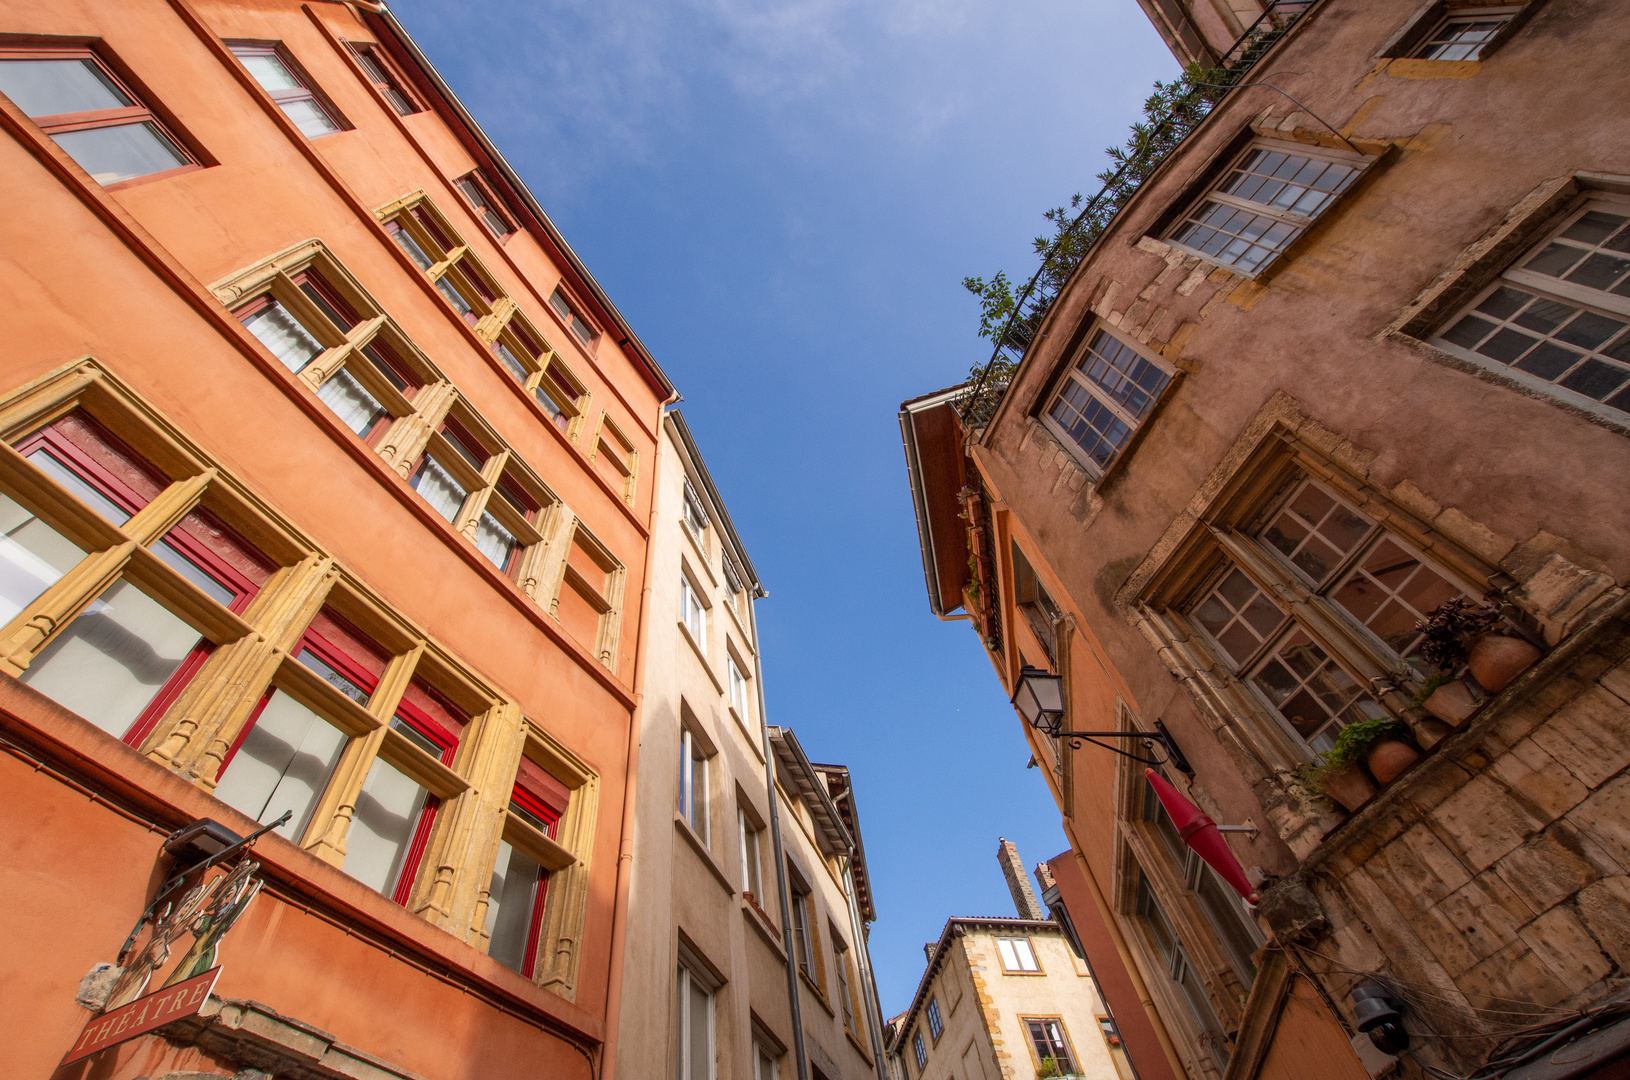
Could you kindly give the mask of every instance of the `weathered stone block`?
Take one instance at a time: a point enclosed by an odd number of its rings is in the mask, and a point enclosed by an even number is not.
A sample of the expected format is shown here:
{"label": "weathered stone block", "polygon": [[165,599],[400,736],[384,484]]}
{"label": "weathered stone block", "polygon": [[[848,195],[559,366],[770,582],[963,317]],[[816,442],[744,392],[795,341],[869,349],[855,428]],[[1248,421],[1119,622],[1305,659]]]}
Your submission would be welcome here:
{"label": "weathered stone block", "polygon": [[1531,738],[1590,788],[1595,788],[1630,764],[1630,707],[1622,699],[1598,686],[1587,689],[1553,716],[1549,722],[1534,731]]}
{"label": "weathered stone block", "polygon": [[1577,901],[1578,911],[1585,925],[1606,954],[1612,959],[1622,973],[1630,969],[1630,877],[1620,875],[1602,880],[1581,892]]}
{"label": "weathered stone block", "polygon": [[1510,751],[1493,762],[1490,771],[1519,797],[1527,801],[1534,810],[1554,820],[1585,799],[1590,792],[1575,776],[1540,745],[1536,738],[1550,729],[1541,727],[1534,735],[1515,744]]}
{"label": "weathered stone block", "polygon": [[1621,776],[1605,785],[1568,814],[1566,820],[1595,845],[1603,849],[1621,868],[1630,869],[1630,776]]}
{"label": "weathered stone block", "polygon": [[1410,928],[1426,946],[1444,969],[1456,979],[1479,964],[1490,952],[1476,948],[1459,925],[1452,921],[1447,913],[1439,908],[1428,908],[1420,911],[1411,918]]}
{"label": "weathered stone block", "polygon": [[1445,899],[1437,909],[1448,922],[1460,930],[1469,948],[1481,959],[1497,951],[1516,939],[1522,927],[1533,919],[1536,913],[1493,870],[1485,872]]}
{"label": "weathered stone block", "polygon": [[1328,926],[1324,911],[1304,875],[1295,874],[1274,885],[1262,896],[1257,909],[1257,917],[1269,930],[1275,941],[1297,941],[1315,937]]}
{"label": "weathered stone block", "polygon": [[1516,1002],[1531,1002],[1536,1013],[1571,997],[1571,992],[1520,937],[1456,979],[1456,984],[1474,1005],[1510,1011]]}
{"label": "weathered stone block", "polygon": [[1514,598],[1518,605],[1533,615],[1542,628],[1547,643],[1554,645],[1565,636],[1590,604],[1615,585],[1613,578],[1607,574],[1587,569],[1569,560],[1559,553],[1553,553],[1543,562],[1538,571],[1528,578]]}
{"label": "weathered stone block", "polygon": [[1438,903],[1471,880],[1472,875],[1451,850],[1424,824],[1417,824],[1379,852],[1361,872],[1368,872],[1389,896],[1400,911],[1428,908]]}
{"label": "weathered stone block", "polygon": [[1546,721],[1552,714],[1585,690],[1591,684],[1566,674],[1559,674],[1527,697],[1522,703],[1494,719],[1482,730],[1479,745],[1481,752],[1491,760],[1497,757]]}
{"label": "weathered stone block", "polygon": [[1538,915],[1600,878],[1599,868],[1575,847],[1576,835],[1565,823],[1559,823],[1502,858],[1494,868],[1509,887]]}
{"label": "weathered stone block", "polygon": [[1468,866],[1479,872],[1523,843],[1531,835],[1541,830],[1549,821],[1536,815],[1491,776],[1485,774],[1477,777],[1435,809],[1431,814],[1450,843],[1455,846]]}
{"label": "weathered stone block", "polygon": [[1514,541],[1498,535],[1457,508],[1451,507],[1444,510],[1434,519],[1433,524],[1445,534],[1492,563],[1497,563],[1507,555],[1515,545]]}
{"label": "weathered stone block", "polygon": [[1630,702],[1630,661],[1621,663],[1600,677],[1599,682],[1604,689],[1626,702]]}
{"label": "weathered stone block", "polygon": [[1578,993],[1612,971],[1612,964],[1569,905],[1560,905],[1551,909],[1524,929],[1519,936],[1571,993]]}

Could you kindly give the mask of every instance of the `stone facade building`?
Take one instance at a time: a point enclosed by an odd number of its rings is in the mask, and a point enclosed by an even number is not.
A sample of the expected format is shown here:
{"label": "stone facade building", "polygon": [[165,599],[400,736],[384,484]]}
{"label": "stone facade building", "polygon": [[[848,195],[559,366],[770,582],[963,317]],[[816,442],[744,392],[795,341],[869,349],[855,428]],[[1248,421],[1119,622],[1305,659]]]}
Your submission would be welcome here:
{"label": "stone facade building", "polygon": [[1020,917],[949,918],[939,939],[924,946],[928,962],[908,1010],[889,1021],[889,1057],[894,1080],[1015,1080],[1040,1076],[1079,1077],[1094,1080],[1135,1080],[1115,1021],[1098,992],[1091,968],[1063,924],[1045,916],[1010,842],[1001,840],[997,851]]}
{"label": "stone facade building", "polygon": [[673,1076],[681,1080],[862,1080],[879,1075],[881,1037],[866,936],[875,914],[848,770],[809,762],[791,730],[766,724],[755,603],[765,593],[681,412],[668,412],[657,462],[658,494],[651,543],[650,598],[631,871],[631,920],[623,964],[617,1067],[624,1076]]}
{"label": "stone facade building", "polygon": [[5,929],[0,934],[0,1073],[50,1077],[123,975],[109,969],[174,866],[166,836],[204,818],[214,847],[291,816],[252,848],[265,887],[214,947],[220,977],[189,1018],[60,1069],[59,1078],[607,1076],[604,1048],[615,1040],[629,876],[617,853],[629,842],[647,545],[657,500],[653,459],[672,386],[531,195],[397,23],[377,3],[91,0],[71,5],[0,3],[0,294],[5,297],[5,349],[0,361],[0,598],[0,777]]}
{"label": "stone facade building", "polygon": [[[1067,730],[1169,731],[1195,771],[1164,770],[1216,822],[1261,828],[1227,838],[1263,894],[1251,910],[1191,853],[1152,795],[1139,762],[1026,728],[1117,954],[1146,988],[1174,1068],[1192,1077],[1301,1077],[1316,1059],[1324,1076],[1588,1076],[1630,1045],[1618,997],[1630,972],[1630,773],[1629,509],[1612,496],[1630,469],[1630,79],[1630,22],[1606,0],[1542,0],[1492,7],[1393,0],[1277,4],[1256,30],[1255,66],[1127,200],[1043,317],[1013,378],[996,396],[952,390],[905,404],[902,416],[933,610],[969,614],[1008,689],[1027,665],[1061,676]],[[1449,670],[1466,707],[1428,712],[1417,622],[1455,597],[1497,608],[1501,632],[1539,658],[1508,683]],[[1352,723],[1400,720],[1419,759],[1351,813],[1321,796],[1303,769]],[[1409,1040],[1357,1030],[1393,1008]]]}

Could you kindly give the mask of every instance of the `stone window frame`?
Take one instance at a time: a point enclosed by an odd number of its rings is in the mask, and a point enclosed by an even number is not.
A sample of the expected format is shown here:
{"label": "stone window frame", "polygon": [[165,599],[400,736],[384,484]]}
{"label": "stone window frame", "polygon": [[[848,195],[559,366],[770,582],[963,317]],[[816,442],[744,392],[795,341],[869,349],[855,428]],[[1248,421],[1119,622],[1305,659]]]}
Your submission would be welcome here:
{"label": "stone window frame", "polygon": [[1457,66],[1479,63],[1505,45],[1542,4],[1545,0],[1532,0],[1501,3],[1497,0],[1426,0],[1382,45],[1374,54],[1375,59],[1422,59],[1416,54],[1448,20],[1467,16],[1473,13],[1510,13],[1507,22],[1494,37],[1485,43],[1475,59],[1451,61],[1445,60],[1427,61],[1431,63]]}
{"label": "stone window frame", "polygon": [[[406,483],[427,453],[456,476],[467,491],[459,513],[445,528],[473,547],[482,514],[492,505],[501,524],[520,542],[521,550],[508,571],[500,570],[525,596],[555,613],[570,542],[581,525],[563,501],[475,409],[322,242],[314,237],[215,283],[210,290],[227,307],[236,311],[268,292],[318,335],[326,350],[289,378],[313,393],[339,369],[352,370],[394,418],[387,429],[365,441]],[[350,332],[342,332],[297,288],[295,276],[314,269],[360,319]],[[385,342],[421,382],[409,400],[377,374],[361,350],[376,339]],[[492,454],[479,470],[471,466],[440,431],[450,417],[485,444]],[[609,584],[595,603],[604,617],[599,638],[615,647],[622,595]],[[500,481],[507,481],[539,507],[531,521],[495,495]],[[620,586],[623,567],[597,539],[589,543]],[[323,413],[350,438],[359,438],[325,404]],[[273,356],[276,371],[288,369]],[[483,553],[482,564],[493,565]]]}
{"label": "stone window frame", "polygon": [[[550,545],[551,553],[540,560],[541,575],[537,580],[535,597],[541,605],[546,599],[549,611],[558,623],[561,599],[565,589],[571,589],[598,613],[598,622],[591,651],[602,665],[614,671],[624,605],[627,569],[594,534],[581,519],[565,510],[558,530],[553,535],[559,546],[558,554],[554,554],[554,542]],[[604,574],[599,585],[589,578],[587,571],[572,563],[571,554],[578,549],[597,574]]]}
{"label": "stone window frame", "polygon": [[1211,586],[1224,563],[1238,565],[1324,652],[1343,666],[1393,716],[1409,721],[1413,707],[1414,680],[1400,673],[1394,656],[1352,618],[1318,594],[1256,535],[1254,523],[1265,516],[1299,474],[1315,480],[1478,597],[1498,593],[1503,577],[1498,567],[1421,520],[1391,496],[1327,458],[1283,426],[1275,425],[1230,476],[1143,579],[1129,601],[1131,617],[1186,681],[1213,725],[1232,728],[1253,754],[1275,773],[1290,774],[1313,755],[1190,619],[1187,611]]}
{"label": "stone window frame", "polygon": [[[1030,413],[1033,422],[1063,448],[1092,485],[1101,489],[1120,474],[1183,380],[1184,373],[1156,351],[1118,331],[1106,320],[1089,314],[1064,352],[1061,360],[1034,400]],[[1050,415],[1051,408],[1068,384],[1078,381],[1097,402],[1109,403],[1101,389],[1091,387],[1071,374],[1099,332],[1106,334],[1166,375],[1166,380],[1142,417],[1131,424],[1130,434],[1106,466],[1100,466],[1091,460],[1085,451]],[[1123,422],[1130,418],[1122,407],[1110,405]]]}
{"label": "stone window frame", "polygon": [[[470,329],[486,348],[489,360],[512,382],[517,378],[497,352],[500,343],[527,372],[518,382],[531,406],[550,426],[556,426],[556,413],[566,416],[564,434],[576,444],[589,411],[590,395],[580,377],[494,277],[425,190],[418,189],[380,206],[375,213],[381,225],[397,224],[432,262],[420,270],[433,285],[446,276],[456,290],[464,272],[456,268],[467,262],[493,296],[490,301],[458,289],[478,316]],[[461,323],[467,322],[437,288],[449,316]],[[439,238],[423,223],[416,211],[430,218]],[[525,339],[538,344],[537,354],[523,345]]]}
{"label": "stone window frame", "polygon": [[[1365,154],[1352,150],[1312,143],[1247,127],[1203,168],[1198,179],[1155,220],[1147,234],[1176,250],[1251,281],[1262,281],[1268,277],[1347,201],[1352,192],[1361,186],[1385,154]],[[1212,199],[1233,168],[1250,153],[1260,148],[1356,168],[1355,174],[1328,204],[1311,217],[1274,210],[1264,205],[1231,197]],[[1298,226],[1298,232],[1259,265],[1250,269],[1215,258],[1171,238],[1191,214],[1212,200]]]}
{"label": "stone window frame", "polygon": [[[485,948],[485,899],[520,757],[531,757],[573,791],[555,839],[538,844],[559,875],[547,897],[535,984],[572,999],[586,909],[588,860],[598,809],[598,774],[524,715],[516,703],[372,590],[94,358],[84,358],[0,396],[0,488],[88,550],[86,558],[0,629],[0,669],[16,677],[90,601],[128,571],[217,646],[164,710],[135,750],[208,793],[213,791],[228,755],[270,689],[282,689],[351,737],[325,787],[298,846],[338,869],[345,859],[344,841],[358,793],[374,760],[382,756],[443,799],[404,906],[411,912],[479,948]],[[123,526],[115,526],[58,486],[12,448],[13,443],[80,409],[163,473],[170,482]],[[193,510],[207,509],[277,566],[241,615],[231,613],[144,549]],[[366,706],[359,705],[291,656],[312,621],[326,606],[368,635],[391,656]],[[435,759],[389,726],[402,695],[415,678],[435,688],[470,718],[450,765]]]}
{"label": "stone window frame", "polygon": [[1431,342],[1439,330],[1480,297],[1513,264],[1588,203],[1604,195],[1630,197],[1630,175],[1578,172],[1545,181],[1511,206],[1503,218],[1476,241],[1466,247],[1440,275],[1424,288],[1379,336],[1410,348],[1429,359],[1505,387],[1622,434],[1630,434],[1630,417],[1575,403],[1573,394],[1564,398],[1546,384],[1544,389],[1515,377],[1509,369],[1472,361]]}
{"label": "stone window frame", "polygon": [[[1073,1042],[1062,1014],[1023,1014],[1016,1017],[1024,1032],[1024,1040],[1029,1049],[1033,1065],[1039,1071],[1042,1066],[1042,1059],[1038,1051],[1033,1034],[1028,1027],[1031,1022],[1056,1023],[1063,1040],[1065,1052],[1069,1058],[1070,1070],[1062,1075],[1068,1076],[1076,1075],[1082,1064],[1076,1052]],[[1057,1063],[1057,1057],[1048,1059]]]}
{"label": "stone window frame", "polygon": [[591,467],[599,460],[603,451],[606,460],[620,477],[622,488],[620,494],[624,502],[630,507],[634,506],[639,463],[639,455],[632,441],[622,430],[608,412],[602,411],[589,456]]}

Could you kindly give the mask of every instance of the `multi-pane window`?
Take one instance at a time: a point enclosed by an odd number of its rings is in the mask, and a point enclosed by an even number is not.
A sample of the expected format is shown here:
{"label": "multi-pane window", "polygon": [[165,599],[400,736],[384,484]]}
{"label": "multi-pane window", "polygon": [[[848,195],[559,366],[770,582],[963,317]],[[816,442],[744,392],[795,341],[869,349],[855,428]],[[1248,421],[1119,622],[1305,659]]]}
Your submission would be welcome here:
{"label": "multi-pane window", "polygon": [[800,971],[813,982],[816,977],[812,936],[812,906],[811,893],[800,883],[789,880],[796,960]]}
{"label": "multi-pane window", "polygon": [[1003,971],[1009,973],[1038,973],[1040,969],[1029,939],[1024,937],[998,937],[996,942]]}
{"label": "multi-pane window", "polygon": [[290,373],[301,377],[344,425],[371,445],[376,445],[395,420],[412,415],[414,395],[436,376],[401,332],[362,295],[342,285],[343,277],[333,269],[314,264],[293,272],[281,272],[262,283],[259,291],[234,309],[235,316]]}
{"label": "multi-pane window", "polygon": [[682,963],[678,969],[676,993],[677,1033],[677,1080],[715,1080],[714,1024],[714,996],[708,984]]}
{"label": "multi-pane window", "polygon": [[753,1045],[754,1071],[752,1080],[779,1080],[778,1059],[762,1044],[756,1041]]}
{"label": "multi-pane window", "polygon": [[937,1042],[943,1030],[943,1023],[937,997],[930,999],[926,1013],[932,1038]]}
{"label": "multi-pane window", "polygon": [[[1399,661],[1410,657],[1420,638],[1414,627],[1445,601],[1466,594],[1464,589],[1396,538],[1366,518],[1315,481],[1304,479],[1258,533],[1261,543],[1356,622]],[[1230,564],[1190,614],[1238,673],[1265,699],[1313,752],[1331,749],[1340,728],[1361,720],[1385,717],[1388,713],[1363,684],[1279,607],[1266,590],[1240,567]]]}
{"label": "multi-pane window", "polygon": [[1484,48],[1490,43],[1521,9],[1521,5],[1503,5],[1483,8],[1464,9],[1443,17],[1411,54],[1416,58],[1457,61],[1472,61],[1480,59]]}
{"label": "multi-pane window", "polygon": [[751,716],[749,705],[747,680],[734,659],[731,655],[726,661],[730,707],[743,722],[747,722]]}
{"label": "multi-pane window", "polygon": [[709,763],[707,751],[697,740],[688,726],[681,729],[678,796],[680,815],[704,845],[710,845],[709,784]]}
{"label": "multi-pane window", "polygon": [[495,237],[502,239],[517,231],[516,227],[502,207],[485,177],[477,170],[455,181],[455,185],[483,224]]}
{"label": "multi-pane window", "polygon": [[701,653],[706,654],[706,608],[702,602],[699,591],[687,575],[682,572],[680,578],[680,621],[689,634],[693,643]]}
{"label": "multi-pane window", "polygon": [[533,387],[533,395],[542,409],[562,431],[573,437],[574,424],[582,415],[587,405],[587,393],[569,372],[560,360],[552,356]]}
{"label": "multi-pane window", "polygon": [[756,902],[762,903],[761,864],[762,830],[748,816],[745,808],[738,808],[738,833],[742,871],[742,890],[752,895]]}
{"label": "multi-pane window", "polygon": [[1179,869],[1184,882],[1195,897],[1214,933],[1244,985],[1248,987],[1253,983],[1257,968],[1251,956],[1264,944],[1261,933],[1243,908],[1236,893],[1187,844],[1151,786],[1146,782],[1143,794],[1144,819],[1153,824],[1168,855]]}
{"label": "multi-pane window", "polygon": [[406,89],[405,82],[399,75],[393,63],[386,57],[378,43],[348,42],[348,47],[370,83],[399,115],[408,115],[421,111],[415,99]]}
{"label": "multi-pane window", "polygon": [[709,519],[701,500],[687,479],[683,491],[683,519],[690,530],[699,540],[703,538],[709,526]]}
{"label": "multi-pane window", "polygon": [[1054,626],[1061,614],[1061,610],[1040,581],[1031,564],[1015,541],[1011,546],[1014,584],[1014,603],[1047,653],[1049,658],[1056,659],[1056,646]]}
{"label": "multi-pane window", "polygon": [[549,304],[561,319],[585,345],[592,345],[600,335],[581,316],[573,302],[557,287],[550,297]]}
{"label": "multi-pane window", "polygon": [[1347,189],[1362,170],[1363,163],[1356,155],[1312,150],[1298,146],[1295,151],[1276,148],[1285,144],[1260,143],[1245,150],[1230,167],[1224,179],[1189,210],[1167,238],[1173,245],[1251,277],[1286,249]]}
{"label": "multi-pane window", "polygon": [[1076,1074],[1077,1070],[1064,1029],[1061,1018],[1020,1018],[1025,1026],[1035,1052],[1038,1064],[1051,1063],[1056,1075],[1065,1076]]}
{"label": "multi-pane window", "polygon": [[298,70],[292,59],[275,44],[240,42],[230,44],[230,48],[250,74],[301,132],[310,140],[342,130],[348,126],[331,104],[320,98]]}
{"label": "multi-pane window", "polygon": [[919,1072],[925,1067],[927,1058],[927,1049],[921,1031],[919,1030],[913,1033],[912,1043],[914,1055]]}
{"label": "multi-pane window", "polygon": [[197,164],[153,112],[89,49],[10,49],[0,51],[0,90],[101,185]]}
{"label": "multi-pane window", "polygon": [[[274,563],[208,511],[198,507],[160,536],[149,535],[142,544],[160,567],[133,561],[51,637],[20,675],[20,680],[116,737],[138,745],[217,646],[177,596],[200,597],[230,612],[241,612],[274,571]],[[84,412],[74,411],[14,444],[16,450],[54,484],[114,526],[127,526],[171,482],[156,467]],[[0,563],[7,571],[0,582],[0,603],[8,620],[20,614],[85,558],[89,550],[8,496],[0,493]]]}
{"label": "multi-pane window", "polygon": [[514,786],[490,886],[487,916],[488,955],[528,978],[533,978],[550,873],[545,868],[537,837],[553,838],[570,799],[570,789],[532,760],[522,757]]}
{"label": "multi-pane window", "polygon": [[1162,365],[1103,329],[1098,329],[1083,348],[1080,356],[1066,371],[1045,416],[1056,433],[1076,444],[1099,473],[1108,468],[1146,417],[1170,381],[1171,373]]}
{"label": "multi-pane window", "polygon": [[1178,988],[1193,1020],[1200,1030],[1200,1041],[1209,1051],[1220,1068],[1226,1068],[1228,1057],[1227,1041],[1220,1021],[1211,1003],[1202,980],[1178,938],[1170,920],[1160,905],[1143,871],[1138,869],[1137,909],[1149,939],[1166,970],[1166,975]]}
{"label": "multi-pane window", "polygon": [[1571,215],[1559,228],[1507,270],[1493,286],[1441,331],[1435,341],[1454,352],[1569,400],[1623,420],[1630,411],[1630,277],[1630,200],[1599,199]]}
{"label": "multi-pane window", "polygon": [[851,1034],[855,1033],[853,1004],[851,998],[851,987],[848,950],[844,942],[829,927],[829,936],[832,942],[834,966],[837,982],[837,992],[844,1029]]}

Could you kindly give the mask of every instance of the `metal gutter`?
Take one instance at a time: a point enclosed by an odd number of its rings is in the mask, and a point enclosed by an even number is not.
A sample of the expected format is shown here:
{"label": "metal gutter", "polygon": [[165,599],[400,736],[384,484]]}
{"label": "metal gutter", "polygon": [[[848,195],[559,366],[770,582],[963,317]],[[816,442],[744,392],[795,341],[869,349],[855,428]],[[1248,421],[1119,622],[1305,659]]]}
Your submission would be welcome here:
{"label": "metal gutter", "polygon": [[676,388],[605,291],[593,276],[524,182],[425,55],[402,24],[383,3],[360,8],[385,26],[488,156],[492,164],[542,226],[549,240],[563,255],[574,273],[588,289],[596,301],[616,324],[619,348],[631,344],[640,362],[650,371],[665,396],[677,394]]}
{"label": "metal gutter", "polygon": [[789,728],[773,727],[767,729],[777,752],[775,756],[797,782],[800,794],[813,797],[812,815],[821,826],[825,839],[841,854],[847,856],[853,852],[855,845],[846,828],[822,781]]}

